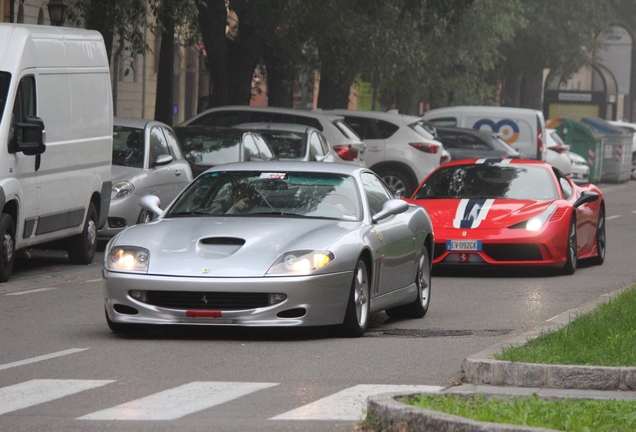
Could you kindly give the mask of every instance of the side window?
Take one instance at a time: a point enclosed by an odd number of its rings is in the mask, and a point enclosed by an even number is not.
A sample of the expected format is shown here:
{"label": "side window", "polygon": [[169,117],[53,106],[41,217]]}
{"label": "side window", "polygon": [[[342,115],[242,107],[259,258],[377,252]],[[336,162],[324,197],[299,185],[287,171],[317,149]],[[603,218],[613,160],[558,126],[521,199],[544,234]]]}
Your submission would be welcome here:
{"label": "side window", "polygon": [[260,135],[252,135],[253,139],[255,140],[256,146],[260,155],[260,158],[264,160],[270,160],[274,158],[274,155],[270,148],[265,141]]}
{"label": "side window", "polygon": [[368,139],[377,139],[379,138],[373,128],[370,120],[365,118],[346,116],[345,121],[348,126],[355,131],[358,136],[363,140]]}
{"label": "side window", "polygon": [[382,210],[383,204],[387,201],[395,198],[394,194],[387,189],[384,184],[376,175],[369,173],[362,173],[362,179],[363,185],[366,195],[372,214],[375,214]]}
{"label": "side window", "polygon": [[399,128],[399,127],[392,123],[380,120],[378,120],[377,125],[381,138],[386,139],[391,137]]}
{"label": "side window", "polygon": [[170,155],[167,141],[162,131],[162,127],[152,127],[150,134],[150,147],[149,152],[150,162],[150,166],[154,166],[157,158],[162,155]]}
{"label": "side window", "polygon": [[326,155],[330,150],[330,148],[327,139],[321,134],[317,134],[321,143],[323,154]]}
{"label": "side window", "polygon": [[244,146],[244,150],[249,157],[252,158],[260,159],[260,155],[254,139],[250,133],[244,135],[243,140]]}
{"label": "side window", "polygon": [[565,199],[567,200],[571,198],[573,194],[573,189],[568,179],[563,176],[558,176],[559,178],[559,184],[563,193]]}
{"label": "side window", "polygon": [[168,128],[164,128],[164,132],[168,143],[170,152],[175,159],[183,159],[183,154],[182,154],[178,139],[172,130]]}
{"label": "side window", "polygon": [[322,143],[318,134],[311,131],[309,139],[309,160],[313,161],[316,160],[316,156],[324,156],[325,153],[322,146]]}
{"label": "side window", "polygon": [[457,126],[457,119],[453,117],[444,117],[440,118],[428,119],[426,120],[432,123],[436,126],[445,127],[453,127]]}
{"label": "side window", "polygon": [[12,113],[12,120],[10,125],[9,138],[10,149],[18,142],[22,142],[22,137],[15,134],[15,124],[24,122],[27,116],[36,116],[36,102],[35,79],[33,76],[26,76],[21,79],[18,89]]}

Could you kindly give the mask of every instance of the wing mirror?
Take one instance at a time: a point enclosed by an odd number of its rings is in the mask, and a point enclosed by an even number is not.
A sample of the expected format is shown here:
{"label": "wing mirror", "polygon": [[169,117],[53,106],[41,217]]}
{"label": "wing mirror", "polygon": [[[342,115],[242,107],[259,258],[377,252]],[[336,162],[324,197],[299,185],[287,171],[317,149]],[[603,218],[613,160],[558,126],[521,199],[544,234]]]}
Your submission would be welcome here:
{"label": "wing mirror", "polygon": [[46,148],[44,142],[45,139],[44,124],[41,118],[33,116],[26,116],[24,122],[16,123],[15,126],[15,150],[29,156],[38,155],[44,153]]}
{"label": "wing mirror", "polygon": [[573,205],[576,208],[584,204],[594,202],[598,200],[599,196],[597,193],[588,191],[583,191],[579,197],[575,202]]}
{"label": "wing mirror", "polygon": [[377,222],[387,218],[391,216],[403,213],[408,210],[409,206],[407,202],[400,199],[392,199],[385,202],[381,211],[376,214],[372,217],[373,222]]}
{"label": "wing mirror", "polygon": [[175,159],[171,156],[173,155],[166,154],[162,154],[164,155],[159,155],[155,161],[155,166],[159,166],[166,165],[172,162]]}
{"label": "wing mirror", "polygon": [[160,200],[157,196],[153,195],[145,195],[140,199],[139,203],[142,208],[153,213],[159,217],[164,211],[160,208]]}

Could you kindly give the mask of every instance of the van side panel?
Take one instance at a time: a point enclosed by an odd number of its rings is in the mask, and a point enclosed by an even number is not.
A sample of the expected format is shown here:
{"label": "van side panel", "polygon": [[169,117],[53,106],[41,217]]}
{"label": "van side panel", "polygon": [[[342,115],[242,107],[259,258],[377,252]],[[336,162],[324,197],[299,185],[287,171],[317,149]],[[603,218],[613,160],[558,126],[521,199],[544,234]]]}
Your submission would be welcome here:
{"label": "van side panel", "polygon": [[507,117],[498,117],[492,116],[488,117],[480,116],[467,116],[465,119],[465,127],[489,131],[499,134],[500,138],[522,154],[525,158],[536,158],[536,149],[531,149],[535,151],[530,153],[528,144],[533,142],[533,129],[529,123],[523,119]]}

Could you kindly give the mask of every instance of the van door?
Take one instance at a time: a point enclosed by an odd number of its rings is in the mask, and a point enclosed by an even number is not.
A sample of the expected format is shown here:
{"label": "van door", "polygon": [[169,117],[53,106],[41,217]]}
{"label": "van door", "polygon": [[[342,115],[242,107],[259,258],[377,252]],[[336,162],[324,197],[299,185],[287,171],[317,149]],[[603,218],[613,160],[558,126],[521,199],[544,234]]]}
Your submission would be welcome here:
{"label": "van door", "polygon": [[35,234],[35,224],[40,208],[39,184],[37,172],[39,168],[40,156],[27,156],[20,152],[15,152],[16,144],[23,139],[16,130],[16,124],[24,121],[27,116],[37,116],[36,81],[34,74],[21,76],[11,113],[11,121],[8,139],[8,152],[14,156],[9,158],[9,170],[18,182],[18,190],[14,192],[18,195],[20,204],[19,221],[15,221],[16,225],[16,242],[20,245],[22,239]]}

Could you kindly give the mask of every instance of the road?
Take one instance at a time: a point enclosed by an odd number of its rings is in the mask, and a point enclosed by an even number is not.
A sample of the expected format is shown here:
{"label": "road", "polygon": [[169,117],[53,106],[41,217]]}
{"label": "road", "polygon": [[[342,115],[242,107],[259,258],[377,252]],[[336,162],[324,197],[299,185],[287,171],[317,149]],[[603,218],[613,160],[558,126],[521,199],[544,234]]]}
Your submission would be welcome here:
{"label": "road", "polygon": [[135,336],[122,336],[111,333],[104,321],[100,253],[93,264],[85,267],[69,265],[64,255],[54,251],[33,251],[30,259],[19,259],[13,279],[0,287],[0,430],[5,431],[211,431],[352,431],[364,414],[364,401],[367,394],[417,389],[434,391],[458,382],[463,358],[531,328],[564,311],[636,281],[633,249],[636,241],[636,181],[615,185],[601,185],[606,194],[608,250],[604,266],[581,266],[572,277],[537,271],[434,274],[431,308],[423,320],[391,321],[383,313],[373,316],[371,329],[366,336],[355,340],[333,337],[325,329],[272,331],[255,329],[199,328],[172,329]]}

